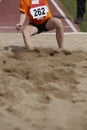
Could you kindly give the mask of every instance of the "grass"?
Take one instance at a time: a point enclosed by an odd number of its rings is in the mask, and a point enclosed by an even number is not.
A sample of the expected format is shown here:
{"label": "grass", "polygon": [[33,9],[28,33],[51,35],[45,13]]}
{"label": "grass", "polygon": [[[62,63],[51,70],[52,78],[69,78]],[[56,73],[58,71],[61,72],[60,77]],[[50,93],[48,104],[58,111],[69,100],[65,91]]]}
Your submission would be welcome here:
{"label": "grass", "polygon": [[[62,2],[65,8],[68,13],[68,15],[70,15],[73,19],[74,20],[76,16],[76,0],[60,0],[58,1]],[[83,22],[79,25],[78,26],[82,32],[87,32],[87,2],[86,4],[86,11]]]}

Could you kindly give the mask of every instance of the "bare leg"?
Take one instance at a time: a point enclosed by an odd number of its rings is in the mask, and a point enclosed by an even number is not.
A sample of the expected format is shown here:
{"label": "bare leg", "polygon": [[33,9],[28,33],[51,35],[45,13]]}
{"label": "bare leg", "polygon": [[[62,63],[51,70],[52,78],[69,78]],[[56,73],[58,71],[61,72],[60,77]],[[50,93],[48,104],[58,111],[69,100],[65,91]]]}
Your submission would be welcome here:
{"label": "bare leg", "polygon": [[38,29],[37,28],[30,25],[27,25],[23,31],[22,32],[25,45],[29,50],[33,50],[34,48],[31,40],[31,36],[36,34],[38,31]]}
{"label": "bare leg", "polygon": [[49,19],[46,25],[47,29],[49,30],[56,29],[56,37],[59,48],[62,48],[63,46],[64,36],[63,27],[61,21],[57,18],[53,18]]}

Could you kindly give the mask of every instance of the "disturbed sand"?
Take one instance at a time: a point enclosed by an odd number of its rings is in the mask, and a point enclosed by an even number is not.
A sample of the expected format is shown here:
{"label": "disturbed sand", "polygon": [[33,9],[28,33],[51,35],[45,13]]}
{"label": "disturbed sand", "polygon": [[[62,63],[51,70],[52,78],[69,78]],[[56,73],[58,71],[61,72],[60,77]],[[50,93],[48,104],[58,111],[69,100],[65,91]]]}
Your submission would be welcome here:
{"label": "disturbed sand", "polygon": [[54,51],[54,48],[56,48],[55,33],[53,36],[52,34],[48,35],[44,35],[45,39],[41,39],[44,37],[41,35],[39,35],[33,39],[37,48],[39,48],[36,51],[30,52],[23,47],[23,42],[20,34],[16,35],[10,34],[9,35],[5,34],[0,34],[0,44],[1,42],[0,49],[0,130],[87,130],[87,38],[87,34],[81,35],[65,35],[65,41],[64,45],[66,49],[62,50]]}

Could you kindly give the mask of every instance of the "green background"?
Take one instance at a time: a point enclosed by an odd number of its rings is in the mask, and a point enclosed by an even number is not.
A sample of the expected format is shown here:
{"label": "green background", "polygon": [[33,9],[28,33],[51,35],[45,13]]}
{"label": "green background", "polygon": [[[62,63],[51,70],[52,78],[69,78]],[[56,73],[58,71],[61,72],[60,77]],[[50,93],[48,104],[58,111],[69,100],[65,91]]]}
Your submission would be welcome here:
{"label": "green background", "polygon": [[[72,17],[74,21],[76,17],[76,0],[60,0],[60,2],[62,2],[65,7],[65,8],[68,13],[68,15]],[[87,32],[87,1],[86,4],[86,13],[85,13],[83,22],[80,24],[78,26],[82,32]]]}

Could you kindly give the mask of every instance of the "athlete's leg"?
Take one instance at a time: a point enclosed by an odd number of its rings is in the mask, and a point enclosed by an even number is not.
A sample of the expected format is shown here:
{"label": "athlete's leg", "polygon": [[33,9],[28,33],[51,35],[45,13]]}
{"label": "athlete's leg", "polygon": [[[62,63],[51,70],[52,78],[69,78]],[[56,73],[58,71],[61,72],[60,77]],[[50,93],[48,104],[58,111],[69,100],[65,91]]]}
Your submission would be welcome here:
{"label": "athlete's leg", "polygon": [[59,48],[62,48],[63,46],[64,35],[62,23],[58,18],[54,18],[54,17],[50,19],[49,19],[47,23],[46,24],[46,28],[49,30],[56,29],[56,37]]}
{"label": "athlete's leg", "polygon": [[25,45],[29,50],[33,50],[34,48],[31,40],[31,36],[36,34],[38,31],[39,30],[35,27],[31,25],[27,25],[22,32]]}

